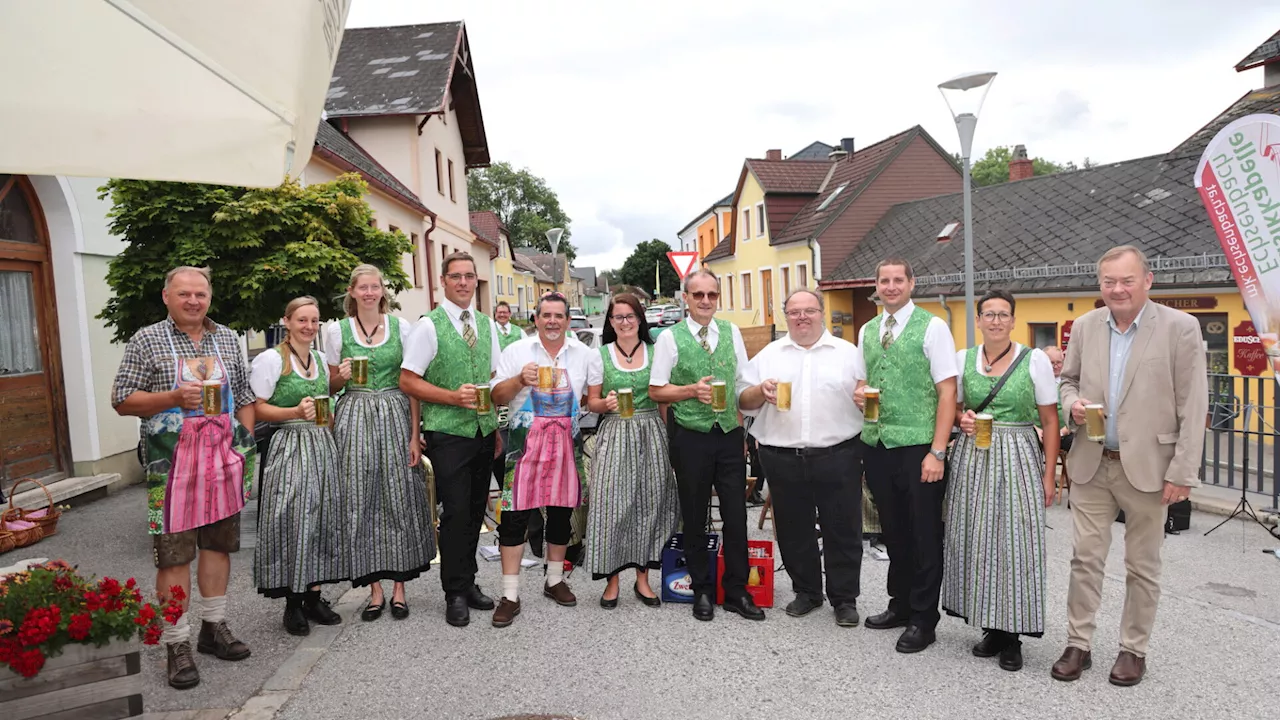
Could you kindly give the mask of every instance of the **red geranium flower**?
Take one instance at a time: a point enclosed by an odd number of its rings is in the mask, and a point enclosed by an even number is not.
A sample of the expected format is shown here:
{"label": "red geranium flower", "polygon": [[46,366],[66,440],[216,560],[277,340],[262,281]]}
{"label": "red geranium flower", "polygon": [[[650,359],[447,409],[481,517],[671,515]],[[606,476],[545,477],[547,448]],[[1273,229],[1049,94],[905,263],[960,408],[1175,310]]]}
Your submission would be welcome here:
{"label": "red geranium flower", "polygon": [[118,596],[121,591],[121,585],[116,579],[108,577],[101,580],[99,584],[99,590],[106,595],[113,598]]}
{"label": "red geranium flower", "polygon": [[26,678],[34,677],[38,673],[45,663],[45,656],[39,649],[32,649],[19,653],[10,660],[10,665],[14,671]]}
{"label": "red geranium flower", "polygon": [[61,609],[55,605],[47,608],[34,608],[28,611],[19,630],[18,639],[25,646],[29,647],[38,645],[46,641],[56,632],[61,621]]}
{"label": "red geranium flower", "polygon": [[170,587],[170,593],[172,600],[176,601],[180,603],[186,599],[186,594],[182,587],[177,585],[175,585]]}
{"label": "red geranium flower", "polygon": [[158,625],[149,625],[145,632],[143,641],[145,645],[154,645],[158,644],[163,631]]}
{"label": "red geranium flower", "polygon": [[105,598],[101,595],[92,591],[86,591],[83,596],[85,601],[86,608],[89,612],[93,612],[102,608]]}
{"label": "red geranium flower", "polygon": [[82,614],[73,615],[67,629],[71,639],[78,641],[86,639],[89,635],[92,628],[92,621],[91,616],[87,613]]}
{"label": "red geranium flower", "polygon": [[15,636],[14,638],[0,638],[0,666],[8,663],[21,651],[21,645]]}
{"label": "red geranium flower", "polygon": [[125,586],[126,588],[131,590],[135,588],[137,584],[136,578],[130,578],[126,581]]}
{"label": "red geranium flower", "polygon": [[138,615],[134,620],[135,624],[144,627],[152,623],[156,617],[156,612],[154,606],[149,603],[140,607]]}

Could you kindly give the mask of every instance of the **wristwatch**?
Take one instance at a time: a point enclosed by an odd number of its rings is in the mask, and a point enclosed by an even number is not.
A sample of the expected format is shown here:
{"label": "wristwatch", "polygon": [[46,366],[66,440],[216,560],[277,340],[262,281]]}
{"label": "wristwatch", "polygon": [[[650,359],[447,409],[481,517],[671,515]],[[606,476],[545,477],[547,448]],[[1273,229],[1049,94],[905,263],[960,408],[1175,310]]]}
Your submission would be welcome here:
{"label": "wristwatch", "polygon": [[928,453],[940,461],[945,462],[946,460],[947,454],[946,450],[936,450],[930,449]]}

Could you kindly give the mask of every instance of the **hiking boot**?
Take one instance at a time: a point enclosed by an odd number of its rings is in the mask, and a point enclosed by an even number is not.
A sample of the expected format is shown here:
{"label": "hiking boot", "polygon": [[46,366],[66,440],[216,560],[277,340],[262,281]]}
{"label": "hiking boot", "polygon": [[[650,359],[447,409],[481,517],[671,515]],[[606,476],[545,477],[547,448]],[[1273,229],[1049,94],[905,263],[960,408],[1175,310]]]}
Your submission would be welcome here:
{"label": "hiking boot", "polygon": [[192,688],[199,684],[200,678],[192,653],[192,648],[189,641],[167,644],[168,667],[167,672],[169,686],[179,690]]}
{"label": "hiking boot", "polygon": [[237,661],[242,660],[250,656],[251,652],[247,645],[236,638],[232,633],[224,620],[216,623],[204,621],[202,625],[197,644],[197,651],[204,654],[211,654],[219,659],[231,661]]}

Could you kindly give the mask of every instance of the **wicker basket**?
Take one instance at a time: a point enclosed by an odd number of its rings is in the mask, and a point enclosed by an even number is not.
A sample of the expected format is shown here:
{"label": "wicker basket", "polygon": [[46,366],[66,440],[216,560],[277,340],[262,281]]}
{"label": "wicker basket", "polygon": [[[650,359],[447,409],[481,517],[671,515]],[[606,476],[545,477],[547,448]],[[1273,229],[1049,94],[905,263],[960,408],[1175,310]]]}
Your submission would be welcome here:
{"label": "wicker basket", "polygon": [[0,531],[0,555],[16,548],[16,544],[13,538],[13,533],[6,531]]}
{"label": "wicker basket", "polygon": [[[9,510],[4,513],[6,521],[20,520],[33,523],[40,527],[43,532],[43,538],[56,534],[58,521],[62,513],[56,506],[50,493],[45,485],[34,479],[22,479],[15,483],[10,490],[9,501]],[[15,507],[13,503],[17,488],[24,483],[30,483],[39,487],[45,494],[48,501],[47,510],[43,516],[31,516],[36,513],[41,509],[29,510]]]}
{"label": "wicker basket", "polygon": [[18,529],[13,528],[10,523],[17,522],[16,511],[8,510],[0,515],[0,528],[11,534],[15,549],[29,546],[43,539],[44,533],[42,527],[33,523],[30,528]]}

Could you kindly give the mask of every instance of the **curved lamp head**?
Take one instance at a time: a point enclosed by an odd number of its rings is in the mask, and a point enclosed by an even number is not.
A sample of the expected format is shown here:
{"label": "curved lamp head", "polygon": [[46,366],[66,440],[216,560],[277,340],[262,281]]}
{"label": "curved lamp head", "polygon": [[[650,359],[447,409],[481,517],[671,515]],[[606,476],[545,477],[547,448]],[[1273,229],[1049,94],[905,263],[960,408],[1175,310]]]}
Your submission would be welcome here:
{"label": "curved lamp head", "polygon": [[554,228],[547,230],[545,234],[551,247],[553,255],[558,252],[558,245],[564,230],[561,228]]}
{"label": "curved lamp head", "polygon": [[997,74],[996,72],[973,72],[963,74],[939,84],[938,87],[958,128],[962,147],[962,156],[966,159],[970,157],[973,136],[979,112],[987,94]]}

